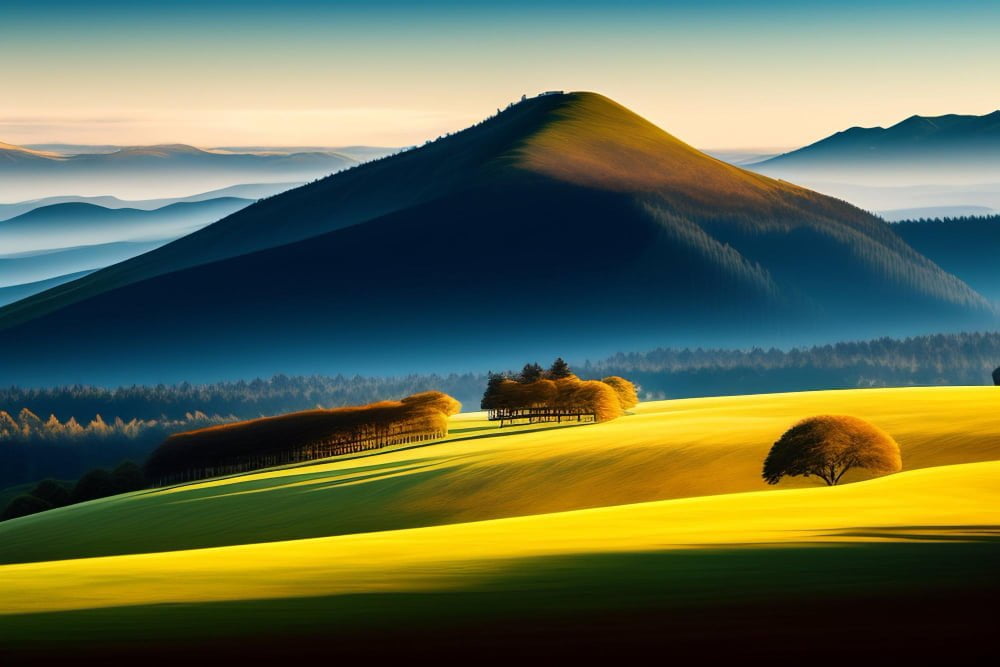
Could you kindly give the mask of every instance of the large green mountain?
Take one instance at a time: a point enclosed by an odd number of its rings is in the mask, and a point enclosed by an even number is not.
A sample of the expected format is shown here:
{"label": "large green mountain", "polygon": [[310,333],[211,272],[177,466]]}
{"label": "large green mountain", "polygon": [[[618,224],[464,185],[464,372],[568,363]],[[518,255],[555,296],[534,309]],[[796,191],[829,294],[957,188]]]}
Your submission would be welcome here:
{"label": "large green mountain", "polygon": [[400,372],[500,364],[553,352],[582,356],[656,344],[747,344],[954,328],[993,321],[994,314],[983,297],[909,247],[881,220],[843,202],[725,164],[694,149],[607,98],[590,92],[528,99],[471,128],[410,151],[369,163],[265,200],[159,249],[0,310],[0,344],[14,344],[22,351],[7,370],[14,381],[106,381],[204,378],[282,371]]}

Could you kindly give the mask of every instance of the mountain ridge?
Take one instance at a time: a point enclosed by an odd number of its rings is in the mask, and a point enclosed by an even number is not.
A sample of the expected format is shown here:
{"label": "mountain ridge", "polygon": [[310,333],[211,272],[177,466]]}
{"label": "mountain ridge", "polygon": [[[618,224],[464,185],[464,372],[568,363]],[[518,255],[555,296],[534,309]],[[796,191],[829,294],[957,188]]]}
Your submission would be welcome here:
{"label": "mountain ridge", "polygon": [[942,156],[949,156],[953,153],[965,153],[977,156],[992,156],[1000,143],[1000,109],[983,115],[948,114],[939,116],[913,115],[891,126],[860,127],[856,126],[840,131],[798,149],[749,165],[767,172],[767,168],[799,164],[806,165],[813,161],[836,157],[861,164],[875,159],[902,160],[932,152]]}
{"label": "mountain ridge", "polygon": [[[524,355],[609,353],[677,340],[737,344],[765,335],[829,335],[831,325],[851,334],[911,330],[932,313],[957,325],[994,316],[988,301],[905,244],[885,222],[843,202],[727,164],[704,155],[616,103],[592,92],[531,98],[476,125],[415,149],[363,165],[264,200],[157,250],[0,310],[0,341],[16,338],[48,353],[33,363],[36,373],[109,373],[87,358],[57,364],[60,332],[70,328],[94,358],[107,348],[136,376],[192,368],[215,377],[246,372],[302,369],[354,371],[374,365],[398,372],[417,371],[417,362],[448,370],[471,359],[508,364]],[[546,297],[524,298],[525,294],[558,295],[559,317],[554,319]],[[143,304],[140,318],[120,310],[124,303]],[[395,322],[408,322],[402,348]],[[154,360],[135,346],[159,350]],[[496,318],[498,305],[507,304],[507,317]]]}
{"label": "mountain ridge", "polygon": [[358,160],[343,154],[313,152],[282,154],[267,154],[216,152],[182,144],[162,144],[147,146],[121,147],[114,151],[63,155],[18,147],[0,148],[0,201],[20,202],[48,197],[110,195],[128,199],[149,199],[173,197],[179,192],[219,189],[249,182],[305,182],[359,164]]}

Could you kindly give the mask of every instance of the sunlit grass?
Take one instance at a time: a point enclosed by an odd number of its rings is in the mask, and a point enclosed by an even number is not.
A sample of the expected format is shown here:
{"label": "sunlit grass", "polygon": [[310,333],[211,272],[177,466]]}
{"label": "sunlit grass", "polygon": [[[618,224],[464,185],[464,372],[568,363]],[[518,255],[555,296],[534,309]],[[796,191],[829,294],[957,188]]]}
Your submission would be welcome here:
{"label": "sunlit grass", "polygon": [[[641,404],[632,414],[604,424],[577,426],[523,426],[501,431],[477,414],[458,415],[452,422],[452,434],[446,442],[279,469],[105,499],[0,523],[0,562],[18,562],[209,547],[401,529],[707,495],[817,486],[817,480],[792,479],[770,488],[760,479],[761,464],[772,443],[794,422],[806,416],[832,412],[863,417],[890,433],[900,443],[904,471],[934,466],[1000,459],[1000,420],[995,418],[999,393],[992,387],[858,390],[680,400]],[[845,481],[863,480],[863,474],[855,473]]]}
{"label": "sunlit grass", "polygon": [[115,606],[307,597],[365,593],[473,590],[499,573],[515,570],[534,559],[561,556],[645,553],[693,548],[721,548],[885,541],[995,537],[1000,523],[1000,461],[920,470],[847,486],[711,496],[415,529],[209,549],[13,565],[0,567],[0,612],[8,614]]}

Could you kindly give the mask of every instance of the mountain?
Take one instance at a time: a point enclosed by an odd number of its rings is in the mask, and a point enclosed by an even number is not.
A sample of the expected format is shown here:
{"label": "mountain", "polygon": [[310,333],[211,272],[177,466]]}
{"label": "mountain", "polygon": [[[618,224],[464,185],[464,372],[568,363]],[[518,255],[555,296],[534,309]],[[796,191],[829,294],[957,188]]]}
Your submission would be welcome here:
{"label": "mountain", "polygon": [[91,196],[113,195],[118,197],[143,199],[173,197],[180,192],[196,192],[251,182],[270,183],[305,182],[358,164],[358,160],[338,153],[308,152],[285,154],[247,154],[208,151],[181,144],[121,148],[112,152],[61,154],[0,144],[0,201],[14,202],[47,197],[72,195]]}
{"label": "mountain", "polygon": [[894,225],[894,230],[915,249],[924,254],[946,270],[959,277],[986,297],[1000,303],[1000,215],[992,215],[904,221]]}
{"label": "mountain", "polygon": [[63,157],[56,153],[31,149],[8,144],[0,142],[0,167],[6,167],[12,165],[30,165],[47,161],[58,161]]}
{"label": "mountain", "polygon": [[576,358],[667,344],[745,345],[957,328],[996,320],[986,299],[909,247],[885,222],[846,203],[724,163],[696,150],[605,97],[589,92],[530,98],[477,125],[424,146],[340,173],[257,203],[159,249],[0,309],[0,345],[13,345],[20,353],[4,363],[6,382],[99,382],[191,380],[284,372],[399,373],[510,365],[561,354]]}
{"label": "mountain", "polygon": [[250,204],[250,200],[231,197],[222,197],[203,201],[176,203],[152,210],[125,208],[110,209],[92,204],[75,202],[55,204],[38,208],[0,223],[0,257],[33,252],[126,241],[172,240],[226,216]]}
{"label": "mountain", "polygon": [[334,153],[348,157],[359,162],[363,162],[388,156],[404,149],[396,147],[383,147],[355,145],[330,147],[318,146],[238,146],[218,147],[211,149],[215,152],[246,153],[269,155],[305,153]]}
{"label": "mountain", "polygon": [[89,197],[69,195],[49,197],[10,204],[0,204],[0,221],[6,220],[45,206],[64,203],[86,203],[109,209],[131,208],[145,210],[152,210],[172,204],[186,202],[198,202],[226,197],[232,197],[249,200],[265,198],[300,185],[301,183],[290,183],[256,184],[241,184],[188,196],[156,199],[134,200],[125,200],[112,196],[101,196]]}
{"label": "mountain", "polygon": [[751,168],[765,174],[807,182],[827,181],[889,186],[916,184],[950,184],[1000,182],[1000,110],[981,116],[956,114],[932,117],[912,116],[888,128],[876,127],[871,128],[853,127],[796,150],[753,164]]}

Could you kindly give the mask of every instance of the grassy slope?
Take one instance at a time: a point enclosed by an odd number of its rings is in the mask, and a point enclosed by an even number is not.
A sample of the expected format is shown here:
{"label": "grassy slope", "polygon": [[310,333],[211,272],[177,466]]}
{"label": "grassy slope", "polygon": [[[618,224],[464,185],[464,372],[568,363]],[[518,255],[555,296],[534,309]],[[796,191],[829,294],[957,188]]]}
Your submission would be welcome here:
{"label": "grassy slope", "polygon": [[306,597],[360,593],[472,589],[499,573],[517,570],[525,559],[565,556],[645,553],[686,548],[730,548],[734,545],[794,545],[907,539],[914,537],[986,537],[995,534],[1000,523],[1000,461],[921,470],[834,489],[794,489],[778,493],[762,492],[694,498],[395,531],[208,549],[4,566],[0,572],[0,609],[6,614],[130,605]]}
{"label": "grassy slope", "polygon": [[[912,639],[919,650],[969,656],[979,649],[966,641],[985,616],[977,608],[1000,590],[995,564],[1000,548],[1000,456],[995,389],[989,387],[845,391],[644,403],[634,415],[603,425],[512,432],[498,437],[472,414],[457,418],[451,442],[99,501],[2,524],[0,538],[7,559],[54,559],[0,566],[0,648],[29,651],[115,648],[125,651],[187,651],[192,641],[209,655],[258,650],[286,653],[333,640],[344,653],[402,652],[431,645],[510,648],[514,637],[546,652],[565,653],[568,640],[582,652],[589,642],[637,651],[643,642],[670,647],[679,655],[700,650],[700,641],[733,642],[739,652],[770,651],[760,637],[772,637],[785,652],[810,654],[828,622],[861,629],[882,621],[897,644],[888,646],[878,633],[858,632],[837,644],[896,654]],[[870,418],[897,437],[904,449],[904,473],[839,487],[761,489],[757,471],[767,446],[793,419],[820,412],[846,412]],[[444,525],[264,543],[292,527],[304,536],[434,523]],[[105,542],[122,551],[157,548],[162,552],[58,561]],[[178,551],[192,535],[226,547]],[[175,542],[172,547],[155,544],[160,534]]]}
{"label": "grassy slope", "polygon": [[[472,414],[457,417],[449,443],[266,472],[101,500],[0,524],[0,562],[18,562],[207,547],[399,529],[706,495],[771,489],[760,480],[760,465],[771,443],[798,418],[821,413],[848,413],[869,419],[892,434],[901,444],[905,470],[1000,459],[1000,423],[995,419],[996,389],[980,387],[864,390],[681,400],[642,404],[633,415],[606,424],[558,429],[521,429],[521,433],[501,434]],[[778,488],[813,486],[812,480],[789,480]]]}

